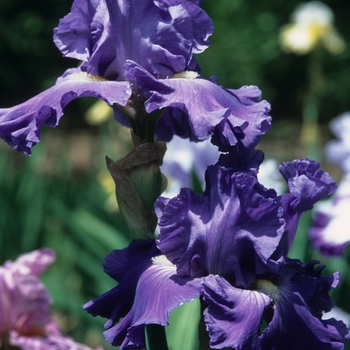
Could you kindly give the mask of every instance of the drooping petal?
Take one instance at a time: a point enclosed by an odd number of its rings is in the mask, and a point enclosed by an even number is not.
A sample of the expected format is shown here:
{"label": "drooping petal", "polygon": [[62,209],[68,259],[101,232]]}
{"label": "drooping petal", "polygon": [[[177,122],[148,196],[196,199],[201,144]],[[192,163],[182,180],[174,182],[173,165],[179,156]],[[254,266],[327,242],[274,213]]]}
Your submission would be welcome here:
{"label": "drooping petal", "polygon": [[130,84],[126,82],[119,82],[107,81],[87,75],[78,69],[73,69],[67,71],[57,82],[54,86],[25,102],[19,105],[9,108],[0,109],[0,137],[15,149],[26,154],[31,154],[31,149],[40,139],[40,132],[44,123],[51,127],[56,127],[63,114],[63,110],[66,105],[73,100],[80,97],[95,97],[103,100],[110,105],[115,103],[124,106],[127,102],[131,94]]}
{"label": "drooping petal", "polygon": [[[200,280],[189,277],[184,277],[176,275],[176,267],[167,260],[165,256],[161,255],[152,242],[146,243],[142,241],[132,243],[130,251],[126,248],[107,260],[108,269],[112,269],[112,263],[115,264],[116,276],[123,274],[120,284],[109,292],[84,306],[86,310],[94,315],[99,315],[110,318],[105,327],[109,329],[104,333],[107,340],[116,346],[121,345],[121,349],[125,349],[132,344],[135,348],[145,345],[144,330],[145,324],[155,324],[166,325],[170,312],[182,304],[199,296]],[[130,269],[123,272],[126,262]],[[121,317],[125,317],[118,324],[114,325]]]}
{"label": "drooping petal", "polygon": [[237,90],[231,90],[225,89],[208,80],[198,78],[194,79],[177,77],[170,79],[155,79],[145,70],[134,62],[128,60],[125,66],[127,78],[131,81],[136,82],[146,98],[145,106],[148,113],[158,109],[168,107],[159,121],[156,132],[159,139],[169,141],[174,134],[194,140],[203,140],[213,136],[212,141],[222,151],[226,151],[238,143],[247,148],[253,148],[260,140],[260,136],[270,128],[271,119],[269,115],[270,107],[266,101],[261,101],[260,89],[253,87],[243,87]]}
{"label": "drooping petal", "polygon": [[208,168],[206,176],[207,189],[201,197],[188,189],[183,189],[178,196],[167,201],[159,200],[156,205],[159,218],[160,235],[157,243],[159,248],[178,268],[178,273],[183,275],[204,276],[209,273],[217,274],[235,281],[236,285],[243,287],[250,283],[256,272],[264,270],[269,259],[278,245],[284,229],[283,212],[275,197],[264,196],[261,192],[256,190],[257,181],[255,176],[245,173],[234,173],[229,169],[214,166]]}
{"label": "drooping petal", "polygon": [[203,279],[203,301],[209,305],[204,312],[204,318],[210,338],[210,346],[214,349],[220,349],[228,347],[238,349],[255,349],[252,345],[252,339],[257,335],[263,315],[264,309],[267,309],[272,302],[271,298],[265,294],[254,291],[235,288],[220,276],[211,275]]}
{"label": "drooping petal", "polygon": [[125,80],[123,70],[124,62],[128,59],[132,59],[143,67],[153,75],[165,77],[187,69],[195,69],[197,65],[193,55],[206,49],[209,45],[208,38],[213,31],[212,22],[206,13],[198,6],[197,2],[185,0],[178,1],[172,0],[146,0],[142,1],[130,0],[115,1],[109,0],[75,0],[70,13],[62,19],[55,31],[55,43],[65,56],[84,60],[87,72],[95,75],[99,75],[109,79]]}
{"label": "drooping petal", "polygon": [[238,289],[232,286],[220,276],[209,276],[203,279],[203,300],[209,305],[205,311],[205,320],[209,334],[211,347],[215,349],[221,349],[225,347],[231,347],[243,350],[258,349],[262,350],[279,349],[293,350],[324,349],[343,349],[345,344],[349,339],[350,333],[343,322],[332,319],[326,320],[322,319],[323,312],[329,311],[333,306],[328,293],[331,289],[336,287],[339,282],[339,274],[321,276],[323,266],[315,267],[316,261],[303,265],[298,261],[292,260],[281,267],[277,274],[268,274],[269,279],[259,278],[246,290]]}

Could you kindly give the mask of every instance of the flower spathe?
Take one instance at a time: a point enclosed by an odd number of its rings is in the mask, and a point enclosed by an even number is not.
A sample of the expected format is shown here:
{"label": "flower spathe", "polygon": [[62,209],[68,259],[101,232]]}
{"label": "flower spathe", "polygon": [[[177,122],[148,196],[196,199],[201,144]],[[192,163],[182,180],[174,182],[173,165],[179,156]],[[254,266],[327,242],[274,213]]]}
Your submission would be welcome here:
{"label": "flower spathe", "polygon": [[[210,346],[216,349],[231,347],[242,349],[272,349],[278,333],[277,345],[290,349],[300,348],[341,349],[349,336],[344,324],[334,320],[321,320],[322,312],[329,311],[333,307],[327,292],[338,285],[338,274],[321,277],[322,268],[315,268],[315,262],[306,265],[288,259],[280,247],[281,240],[288,242],[286,235],[294,236],[293,228],[302,211],[309,209],[313,200],[318,200],[319,193],[304,207],[298,203],[303,194],[295,188],[321,177],[323,184],[323,196],[334,190],[334,184],[325,173],[320,174],[317,166],[310,159],[283,164],[284,175],[289,182],[292,192],[278,197],[273,190],[264,189],[257,181],[254,173],[246,170],[236,171],[218,164],[208,168],[206,176],[207,190],[200,196],[187,189],[182,189],[179,195],[172,199],[160,198],[157,203],[157,214],[159,218],[160,235],[157,241],[135,241],[128,248],[112,252],[104,261],[105,271],[119,282],[118,286],[84,306],[89,313],[107,318],[105,337],[114,345],[120,345],[122,349],[145,349],[144,324],[167,324],[168,315],[174,308],[199,296],[203,297],[204,309],[204,318],[210,338]],[[300,324],[293,324],[301,315],[306,319],[303,332],[309,338],[304,342],[298,339],[292,342],[291,338],[302,330]],[[267,328],[259,335],[261,319],[267,322]],[[287,342],[283,336],[285,332],[291,332]],[[317,338],[325,326],[327,331]]]}

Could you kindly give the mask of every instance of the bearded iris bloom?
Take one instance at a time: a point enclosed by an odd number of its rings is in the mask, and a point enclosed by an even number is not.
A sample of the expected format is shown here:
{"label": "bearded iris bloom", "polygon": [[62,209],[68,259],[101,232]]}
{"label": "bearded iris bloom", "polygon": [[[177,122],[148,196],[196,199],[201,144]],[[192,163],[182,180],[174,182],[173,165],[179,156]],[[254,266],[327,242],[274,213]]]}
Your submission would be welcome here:
{"label": "bearded iris bloom", "polygon": [[[107,318],[105,337],[114,345],[120,345],[122,349],[145,349],[144,324],[166,325],[170,312],[182,304],[200,296],[204,309],[204,320],[210,339],[210,347],[216,349],[231,347],[239,349],[340,349],[349,337],[349,333],[344,324],[334,319],[322,320],[322,313],[330,310],[333,306],[328,295],[329,290],[336,287],[339,282],[339,274],[321,276],[322,267],[316,267],[316,261],[302,266],[301,261],[287,259],[286,254],[294,237],[300,215],[321,198],[334,190],[334,182],[328,175],[320,170],[318,164],[307,159],[281,165],[281,171],[289,185],[290,193],[278,196],[274,190],[265,188],[258,183],[251,165],[236,171],[219,164],[209,167],[206,174],[206,189],[202,196],[183,188],[179,195],[171,199],[160,198],[156,205],[159,218],[160,235],[157,241],[135,241],[129,247],[119,251],[113,251],[104,261],[105,272],[119,282],[115,288],[84,306],[89,313]],[[261,331],[261,324],[265,320],[267,327]],[[251,157],[257,161],[262,161],[257,157]]]}
{"label": "bearded iris bloom", "polygon": [[[57,126],[67,104],[77,98],[86,96],[101,99],[114,108],[116,120],[131,127],[141,139],[153,137],[155,124],[160,119],[156,132],[159,139],[169,141],[174,133],[196,141],[208,138],[221,130],[226,131],[215,144],[232,145],[243,139],[246,146],[254,147],[259,140],[260,135],[270,127],[269,104],[261,100],[260,91],[254,87],[233,91],[224,89],[209,80],[187,78],[198,76],[199,68],[194,56],[207,48],[209,44],[208,39],[213,30],[211,19],[199,6],[200,0],[146,0],[141,3],[134,0],[113,1],[109,0],[75,0],[70,13],[62,19],[54,32],[54,42],[64,55],[81,61],[79,68],[67,70],[54,86],[20,105],[0,110],[0,137],[15,149],[26,154],[30,154],[32,146],[39,142],[41,129],[44,123],[51,127]],[[160,117],[159,109],[163,111],[168,110]],[[150,128],[149,137],[144,129]]]}

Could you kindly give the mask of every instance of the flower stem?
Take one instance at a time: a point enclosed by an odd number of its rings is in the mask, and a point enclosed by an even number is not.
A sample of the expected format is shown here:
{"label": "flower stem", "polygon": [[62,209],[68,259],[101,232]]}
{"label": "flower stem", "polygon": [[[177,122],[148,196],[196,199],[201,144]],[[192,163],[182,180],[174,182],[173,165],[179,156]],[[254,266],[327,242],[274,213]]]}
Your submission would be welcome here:
{"label": "flower stem", "polygon": [[149,324],[151,325],[146,325],[146,331],[148,339],[149,349],[150,350],[168,350],[168,347],[164,327],[159,325],[153,324]]}

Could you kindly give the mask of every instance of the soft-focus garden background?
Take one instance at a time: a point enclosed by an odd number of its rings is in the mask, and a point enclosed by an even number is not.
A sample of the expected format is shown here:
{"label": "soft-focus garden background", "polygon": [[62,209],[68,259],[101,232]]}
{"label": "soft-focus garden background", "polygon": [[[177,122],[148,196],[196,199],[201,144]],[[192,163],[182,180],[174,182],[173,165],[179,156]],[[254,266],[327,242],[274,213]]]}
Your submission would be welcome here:
{"label": "soft-focus garden background", "polygon": [[[81,310],[81,305],[114,286],[114,282],[102,272],[101,260],[113,249],[126,247],[129,239],[126,226],[115,207],[111,188],[104,162],[104,154],[115,160],[125,155],[130,146],[128,132],[111,120],[95,126],[85,120],[85,112],[95,101],[87,98],[72,102],[66,109],[65,114],[56,130],[44,127],[41,143],[33,148],[33,157],[26,157],[10,149],[4,142],[0,141],[0,263],[36,248],[46,246],[54,248],[58,259],[42,278],[50,290],[55,303],[53,309],[62,329],[72,335],[75,339],[93,346],[100,342],[103,320],[96,320]],[[303,102],[309,86],[308,55],[300,56],[283,52],[279,44],[279,29],[289,22],[291,13],[300,2],[295,0],[286,1],[274,0],[203,0],[203,6],[213,19],[215,29],[210,48],[198,57],[204,77],[217,76],[220,85],[236,89],[243,85],[258,85],[272,106],[273,127],[264,138],[260,147],[268,157],[276,158],[280,162],[306,156],[300,141]],[[9,107],[24,101],[52,85],[65,69],[75,66],[78,62],[62,56],[52,41],[52,31],[62,17],[70,11],[72,0],[0,0],[0,107]],[[322,133],[322,144],[333,137],[327,126],[330,120],[340,114],[350,110],[350,0],[330,0],[324,1],[334,12],[336,29],[348,45],[340,55],[333,55],[324,50],[321,55],[323,74],[323,92],[319,107],[319,117]],[[324,260],[332,272],[340,269],[343,274],[343,285],[335,293],[336,302],[350,314],[350,294],[349,249],[343,259]],[[338,169],[322,160],[323,166],[338,180],[341,174]],[[308,248],[303,257],[323,259],[318,252]],[[298,257],[298,246],[294,251]]]}

